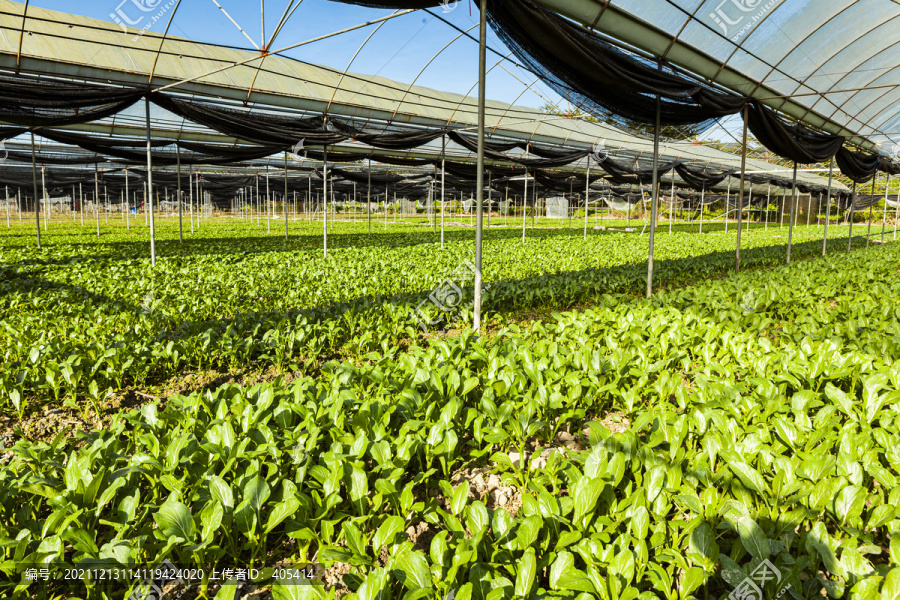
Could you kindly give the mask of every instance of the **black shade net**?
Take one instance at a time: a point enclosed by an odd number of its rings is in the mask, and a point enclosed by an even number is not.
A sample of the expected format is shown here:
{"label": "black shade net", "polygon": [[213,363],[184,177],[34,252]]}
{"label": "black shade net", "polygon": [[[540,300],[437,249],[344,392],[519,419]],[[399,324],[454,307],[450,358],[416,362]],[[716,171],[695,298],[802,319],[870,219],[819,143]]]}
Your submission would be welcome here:
{"label": "black shade net", "polygon": [[[617,183],[621,183],[648,184],[652,183],[653,173],[653,167],[642,167],[637,164],[632,166],[625,162],[617,160],[607,156],[607,157],[599,162],[599,166],[610,175],[612,180]],[[679,160],[666,163],[657,164],[657,178],[660,179],[673,168],[679,164]]]}
{"label": "black shade net", "polygon": [[426,129],[389,133],[367,133],[353,127],[349,124],[332,118],[331,122],[336,129],[353,139],[376,148],[399,150],[415,148],[428,143],[446,134],[448,129],[444,128],[438,129]]}
{"label": "black shade net", "polygon": [[[105,163],[109,160],[106,157],[97,155],[75,155],[59,153],[35,153],[34,162],[39,165],[71,165]],[[28,163],[32,163],[32,154],[29,152],[8,150],[7,155],[7,159],[14,162]]]}
{"label": "black shade net", "polygon": [[8,127],[0,127],[0,141],[3,141],[7,139],[12,138],[28,131],[24,128]]}
{"label": "black shade net", "polygon": [[529,0],[490,0],[488,16],[491,26],[505,44],[527,68],[540,77],[564,98],[598,116],[627,127],[632,122],[651,124],[655,122],[657,94],[661,97],[660,124],[674,126],[699,124],[701,130],[711,125],[720,117],[738,112],[744,106],[744,99],[725,92],[627,52]]}
{"label": "black shade net", "polygon": [[854,211],[860,211],[874,206],[883,200],[883,195],[857,195],[855,199],[853,200],[852,205]]}
{"label": "black shade net", "polygon": [[151,98],[156,104],[181,117],[203,125],[224,134],[266,146],[274,146],[282,149],[293,148],[302,141],[306,144],[317,145],[329,145],[344,142],[349,138],[346,134],[330,131],[325,127],[324,117],[290,117],[259,112],[255,113],[239,110],[214,106],[206,103],[185,101],[162,94],[153,94]]}
{"label": "black shade net", "polygon": [[[216,153],[214,154],[203,154],[195,152],[182,152],[179,157],[176,151],[151,151],[152,164],[160,166],[182,165],[207,164],[229,164],[263,158],[280,151],[272,147],[233,147],[179,142],[178,146]],[[88,151],[105,154],[136,164],[146,164],[146,150],[137,150],[138,141],[100,140],[88,135],[61,131],[42,130],[41,135],[54,141],[77,146]],[[159,142],[156,147],[172,145]]]}
{"label": "black shade net", "polygon": [[[93,195],[94,191],[94,178],[95,174],[93,170],[79,169],[55,168],[51,169],[38,169],[36,173],[38,194],[43,195],[44,185],[50,195],[71,194],[73,185],[82,185],[84,193]],[[30,167],[9,165],[5,164],[0,167],[0,186],[4,187],[9,186],[11,190],[20,190],[25,196],[34,196],[34,173]],[[104,175],[98,173],[98,180]],[[117,172],[116,170],[106,172]]]}
{"label": "black shade net", "polygon": [[883,156],[879,156],[879,164],[878,169],[886,173],[891,175],[895,175],[900,174],[900,164],[888,157]]}
{"label": "black shade net", "polygon": [[408,179],[408,177],[400,174],[393,174],[382,172],[371,172],[353,171],[337,168],[332,168],[328,171],[336,176],[339,176],[345,179],[359,183],[366,184],[370,181],[374,184],[379,183],[397,183]]}
{"label": "black shade net", "polygon": [[144,95],[144,91],[125,88],[102,86],[83,83],[53,81],[23,76],[0,75],[0,120],[11,124],[29,127],[48,127],[90,122],[116,114],[132,105]]}
{"label": "black shade net", "polygon": [[800,125],[786,122],[769,109],[757,102],[750,102],[748,113],[748,127],[765,147],[779,155],[800,164],[818,163],[830,160],[842,146],[844,139],[840,136],[822,133]]}
{"label": "black shade net", "polygon": [[[655,111],[657,93],[662,97],[663,124],[691,124],[739,111],[743,100],[625,51],[528,0],[488,0],[493,28],[531,69],[561,86],[564,97],[588,94],[600,112],[615,112],[619,120],[649,123],[648,110]],[[371,134],[341,120],[331,120],[328,128],[325,117],[294,117],[222,107],[154,93],[150,100],[175,114],[225,134],[261,145],[253,147],[179,142],[181,165],[225,165],[263,158],[291,148],[312,159],[324,159],[324,153],[298,147],[298,142],[315,146],[332,145],[353,138],[377,148],[399,150],[415,148],[445,135],[471,152],[477,151],[477,139],[445,128],[397,130]],[[18,125],[43,128],[100,119],[118,112],[137,101],[145,91],[0,74],[0,120]],[[835,155],[844,139],[788,122],[757,102],[750,102],[748,126],[768,149],[798,163],[821,162]],[[519,141],[507,142],[485,140],[487,158],[517,163],[532,171],[566,166],[585,157],[589,151],[548,148]],[[146,161],[144,140],[111,140],[93,136],[41,129],[42,136],[117,159],[113,162],[140,165]],[[885,157],[851,152],[843,149],[837,159],[842,171],[858,183],[869,180],[876,169],[900,175],[900,165]],[[396,157],[370,152],[328,152],[331,162],[353,162],[371,158],[376,161],[403,166],[421,166],[435,163],[436,159]],[[606,158],[601,165],[619,183],[650,183],[653,171],[645,166],[632,168],[624,161]],[[707,172],[676,162],[659,165],[660,176],[676,165],[683,180],[694,189],[710,186],[723,173]],[[153,164],[170,167],[180,161],[170,141],[153,141]],[[48,165],[90,164],[101,159],[97,156],[68,156],[43,152],[39,162]],[[400,5],[418,8],[436,5],[441,2],[358,2],[383,7]],[[20,127],[0,127],[0,141],[28,131]],[[31,161],[25,152],[0,150],[12,161]],[[493,176],[509,176],[511,167],[487,167]],[[540,158],[503,154],[518,147]],[[799,185],[800,190],[820,191],[825,186]],[[764,180],[781,186],[785,181],[771,176]],[[475,174],[458,172],[454,173],[462,180]]]}
{"label": "black shade net", "polygon": [[835,160],[842,173],[852,181],[859,183],[865,183],[873,178],[881,163],[881,157],[878,155],[855,152],[843,147],[835,154]]}
{"label": "black shade net", "polygon": [[726,177],[734,172],[733,170],[725,171],[707,171],[684,164],[679,164],[675,166],[676,171],[683,181],[693,189],[698,191],[707,190],[721,183]]}

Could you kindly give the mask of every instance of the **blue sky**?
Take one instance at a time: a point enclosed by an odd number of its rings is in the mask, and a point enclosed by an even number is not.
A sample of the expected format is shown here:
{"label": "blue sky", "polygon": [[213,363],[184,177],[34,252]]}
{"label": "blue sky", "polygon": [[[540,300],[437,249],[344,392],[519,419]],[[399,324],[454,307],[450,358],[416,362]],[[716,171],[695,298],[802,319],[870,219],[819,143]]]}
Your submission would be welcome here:
{"label": "blue sky", "polygon": [[[478,93],[473,87],[477,80],[477,43],[467,38],[457,39],[419,75],[433,55],[460,34],[424,10],[394,18],[381,26],[352,63],[350,70],[360,73],[375,74],[408,83],[417,77],[416,83],[441,90],[462,93]],[[392,13],[384,10],[371,9],[325,0],[303,0],[271,45],[276,49],[341,30]],[[182,0],[169,33],[199,41],[253,49],[252,45],[212,0]],[[550,98],[554,103],[560,98],[541,82],[535,86],[537,93],[529,91],[520,96],[535,77],[506,60],[503,64],[510,72],[498,65],[489,72],[487,92],[489,98],[538,108]],[[69,0],[39,0],[30,2],[34,6],[112,21],[111,13],[124,14],[133,20],[160,12],[169,0],[95,0],[88,2],[73,2]],[[343,70],[375,27],[371,26],[288,51],[285,55],[312,63],[326,65]],[[262,36],[260,3],[243,0],[216,0],[258,46]],[[477,26],[470,33],[477,38],[478,6],[469,0],[461,0],[455,6],[449,3],[447,13],[440,6],[432,11],[464,30]],[[266,0],[264,13],[267,38],[271,36],[291,0]],[[489,45],[505,55],[509,52],[489,29]],[[162,32],[170,14],[166,13],[150,30]],[[498,56],[488,51],[488,68],[500,61]],[[131,3],[142,4],[153,9],[143,13]]]}

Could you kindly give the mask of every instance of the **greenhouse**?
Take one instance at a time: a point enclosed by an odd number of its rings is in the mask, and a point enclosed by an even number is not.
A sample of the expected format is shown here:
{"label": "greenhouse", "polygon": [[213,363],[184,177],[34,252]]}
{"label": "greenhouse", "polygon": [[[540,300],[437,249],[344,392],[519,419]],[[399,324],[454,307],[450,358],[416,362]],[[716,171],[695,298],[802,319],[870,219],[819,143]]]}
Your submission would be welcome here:
{"label": "greenhouse", "polygon": [[900,4],[892,0],[298,0],[259,3],[127,0],[106,4],[0,0],[0,407],[0,597],[25,600],[512,599],[900,598],[900,312],[897,308],[900,210]]}

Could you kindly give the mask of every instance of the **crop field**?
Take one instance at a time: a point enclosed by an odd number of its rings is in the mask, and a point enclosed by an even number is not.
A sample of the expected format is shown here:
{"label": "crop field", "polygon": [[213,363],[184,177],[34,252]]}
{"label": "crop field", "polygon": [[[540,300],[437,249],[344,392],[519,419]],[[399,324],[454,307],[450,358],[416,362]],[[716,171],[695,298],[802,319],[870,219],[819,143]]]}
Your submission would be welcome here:
{"label": "crop field", "polygon": [[[822,258],[822,227],[795,228],[791,264],[784,265],[788,229],[757,224],[742,233],[741,272],[734,275],[735,226],[686,224],[657,228],[655,296],[644,299],[648,237],[640,222],[606,222],[583,238],[581,221],[526,226],[493,227],[484,233],[485,323],[481,337],[471,332],[473,283],[466,278],[475,232],[454,226],[444,240],[426,224],[335,223],[325,257],[321,224],[292,222],[285,241],[283,225],[213,218],[179,244],[176,222],[158,223],[157,266],[150,267],[145,224],[103,223],[98,238],[92,226],[52,223],[40,252],[32,244],[33,227],[15,224],[0,235],[0,598],[121,600],[148,583],[140,577],[102,579],[89,573],[174,565],[197,575],[166,590],[161,598],[389,599],[496,600],[516,598],[720,599],[757,584],[768,598],[900,598],[900,417],[900,244],[878,226],[856,225],[850,253],[847,226],[829,227],[829,252]],[[77,576],[44,583],[24,578],[21,566],[48,564]],[[247,580],[222,584],[213,565],[248,568]],[[287,580],[308,572],[315,582]]]}

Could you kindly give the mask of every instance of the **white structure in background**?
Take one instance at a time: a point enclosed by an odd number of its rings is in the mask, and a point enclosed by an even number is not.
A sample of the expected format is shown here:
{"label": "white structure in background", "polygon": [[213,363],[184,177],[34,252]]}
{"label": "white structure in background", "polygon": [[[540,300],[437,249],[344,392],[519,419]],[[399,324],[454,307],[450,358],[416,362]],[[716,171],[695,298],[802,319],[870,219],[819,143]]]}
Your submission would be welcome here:
{"label": "white structure in background", "polygon": [[[463,212],[468,213],[475,211],[475,201],[474,197],[470,197],[462,201]],[[486,192],[483,201],[485,211],[491,211],[495,210],[499,203],[494,199],[488,200]]]}
{"label": "white structure in background", "polygon": [[[71,213],[72,201],[71,196],[65,196],[63,197],[48,198],[44,197],[40,200],[43,211],[50,210],[51,212],[66,213]],[[11,196],[10,198],[11,206],[15,206],[15,198]]]}
{"label": "white structure in background", "polygon": [[568,199],[562,196],[554,196],[545,198],[546,210],[546,217],[554,219],[563,219],[568,217]]}

